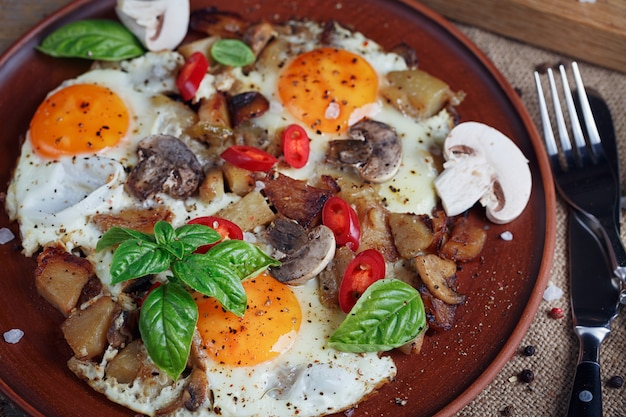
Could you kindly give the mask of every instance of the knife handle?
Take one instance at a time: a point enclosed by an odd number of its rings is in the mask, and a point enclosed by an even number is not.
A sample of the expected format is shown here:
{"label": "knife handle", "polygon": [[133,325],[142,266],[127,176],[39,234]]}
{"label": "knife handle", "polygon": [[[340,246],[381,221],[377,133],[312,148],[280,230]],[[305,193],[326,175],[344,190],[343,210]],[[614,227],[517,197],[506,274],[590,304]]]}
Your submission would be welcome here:
{"label": "knife handle", "polygon": [[576,370],[572,394],[569,405],[568,417],[602,417],[602,397],[601,388],[600,365],[595,362],[589,362],[585,361],[578,364]]}

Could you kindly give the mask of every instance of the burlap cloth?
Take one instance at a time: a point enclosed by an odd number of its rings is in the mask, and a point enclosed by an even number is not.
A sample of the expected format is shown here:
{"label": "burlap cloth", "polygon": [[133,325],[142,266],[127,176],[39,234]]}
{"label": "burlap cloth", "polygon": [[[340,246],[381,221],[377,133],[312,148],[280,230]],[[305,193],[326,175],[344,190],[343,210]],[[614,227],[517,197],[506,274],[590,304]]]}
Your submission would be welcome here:
{"label": "burlap cloth", "polygon": [[[551,282],[565,291],[564,296],[558,300],[542,303],[530,328],[520,345],[520,352],[527,345],[535,346],[536,353],[529,357],[518,353],[512,357],[495,379],[478,397],[458,413],[456,417],[514,416],[519,417],[558,417],[566,414],[578,351],[578,343],[572,332],[572,322],[570,317],[566,246],[566,212],[562,203],[558,200],[557,215],[557,243],[551,277]],[[539,119],[532,73],[536,66],[568,61],[567,57],[540,49],[475,28],[458,24],[459,28],[491,59],[502,73],[519,92],[531,115],[539,127]],[[626,417],[626,386],[618,389],[609,387],[607,381],[611,376],[618,375],[626,378],[626,316],[623,314],[613,322],[611,334],[601,347],[603,379],[604,417]],[[626,166],[626,75],[584,63],[579,62],[586,85],[595,89],[606,99],[613,115],[622,166]],[[7,8],[23,9],[24,3],[3,0],[0,23],[10,25],[14,29],[9,33],[4,31],[1,39],[3,50],[37,20],[18,22],[6,14]],[[48,1],[27,2],[35,7],[40,17],[68,1]],[[23,416],[9,403],[0,396],[1,405],[0,417]],[[518,382],[517,375],[525,368],[534,372],[534,380],[530,383]],[[553,307],[561,307],[565,313],[565,318],[558,320],[550,318],[547,313]],[[626,167],[622,175],[622,183],[626,185]]]}

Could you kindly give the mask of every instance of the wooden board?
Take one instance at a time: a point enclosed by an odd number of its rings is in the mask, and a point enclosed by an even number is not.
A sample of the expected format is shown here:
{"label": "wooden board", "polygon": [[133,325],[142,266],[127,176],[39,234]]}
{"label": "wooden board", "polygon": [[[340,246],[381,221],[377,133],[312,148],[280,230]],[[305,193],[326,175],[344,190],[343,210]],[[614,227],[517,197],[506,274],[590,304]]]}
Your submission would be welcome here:
{"label": "wooden board", "polygon": [[594,3],[582,2],[578,0],[420,0],[420,2],[452,20],[470,24],[572,57],[626,73],[626,0],[598,0]]}

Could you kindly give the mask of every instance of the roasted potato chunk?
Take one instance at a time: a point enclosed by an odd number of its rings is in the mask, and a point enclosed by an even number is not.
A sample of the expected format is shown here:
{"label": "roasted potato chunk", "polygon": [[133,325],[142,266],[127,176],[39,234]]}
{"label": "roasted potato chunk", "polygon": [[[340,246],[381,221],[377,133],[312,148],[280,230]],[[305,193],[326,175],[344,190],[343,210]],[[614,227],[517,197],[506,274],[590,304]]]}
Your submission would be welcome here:
{"label": "roasted potato chunk", "polygon": [[226,162],[222,168],[224,177],[227,185],[230,191],[240,196],[244,196],[250,192],[255,188],[255,180],[253,172],[236,166]]}
{"label": "roasted potato chunk", "polygon": [[206,172],[204,181],[201,184],[198,190],[200,198],[203,202],[208,203],[214,200],[222,197],[225,193],[225,187],[224,176],[221,168],[214,167]]}
{"label": "roasted potato chunk", "polygon": [[146,208],[133,208],[125,209],[117,213],[97,214],[91,217],[91,221],[96,224],[97,227],[104,232],[114,226],[127,228],[137,230],[146,233],[153,233],[155,224],[161,220],[170,222],[172,214],[166,207],[160,206]]}
{"label": "roasted potato chunk", "polygon": [[108,378],[115,378],[119,384],[126,384],[131,382],[137,377],[143,362],[146,358],[146,352],[140,339],[136,339],[120,350],[114,358],[109,361],[106,368],[106,374]]}
{"label": "roasted potato chunk", "polygon": [[387,74],[387,78],[388,84],[381,89],[381,93],[387,100],[391,104],[403,113],[411,117],[421,120],[428,118],[436,114],[448,103],[455,105],[459,105],[465,95],[462,93],[456,93],[452,91],[448,84],[424,71],[419,69],[411,69],[400,71],[393,71]]}
{"label": "roasted potato chunk", "polygon": [[82,310],[74,310],[62,324],[61,329],[67,342],[73,350],[75,356],[79,359],[91,359],[102,354],[107,346],[107,335],[117,305],[110,297],[106,296],[100,298]]}
{"label": "roasted potato chunk", "polygon": [[38,293],[65,316],[67,317],[76,306],[85,285],[94,274],[94,269],[91,263],[86,259],[73,255],[58,247],[46,247],[37,258],[38,265],[35,271],[35,283]]}
{"label": "roasted potato chunk", "polygon": [[240,200],[230,205],[219,211],[216,215],[222,217],[235,223],[244,231],[251,231],[258,226],[263,226],[268,224],[274,220],[275,216],[264,196],[258,191],[252,191],[246,195]]}
{"label": "roasted potato chunk", "polygon": [[472,225],[465,217],[459,217],[454,222],[449,238],[442,246],[439,254],[445,258],[454,260],[458,262],[462,262],[471,260],[477,257],[482,250],[486,241],[487,234],[484,228]]}

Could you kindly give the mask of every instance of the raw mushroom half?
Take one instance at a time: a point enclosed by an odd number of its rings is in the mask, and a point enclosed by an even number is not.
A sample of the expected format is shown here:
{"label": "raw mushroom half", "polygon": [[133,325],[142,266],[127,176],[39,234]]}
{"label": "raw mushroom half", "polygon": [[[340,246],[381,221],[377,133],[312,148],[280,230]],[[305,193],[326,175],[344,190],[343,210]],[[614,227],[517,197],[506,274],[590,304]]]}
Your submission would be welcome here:
{"label": "raw mushroom half", "polygon": [[452,129],[445,141],[443,150],[445,159],[444,170],[433,182],[446,213],[450,216],[458,215],[470,208],[478,201],[485,207],[487,216],[490,221],[500,224],[511,222],[522,213],[530,197],[532,182],[531,175],[527,160],[519,148],[505,135],[492,127],[476,122],[464,122]]}
{"label": "raw mushroom half", "polygon": [[190,17],[190,9],[189,0],[118,0],[115,10],[119,19],[140,41],[149,51],[173,50],[179,45],[186,35]]}

